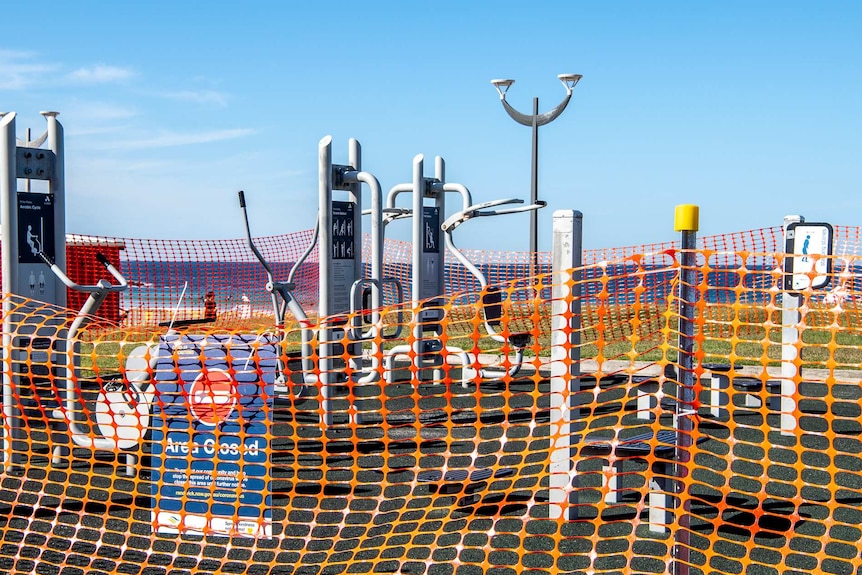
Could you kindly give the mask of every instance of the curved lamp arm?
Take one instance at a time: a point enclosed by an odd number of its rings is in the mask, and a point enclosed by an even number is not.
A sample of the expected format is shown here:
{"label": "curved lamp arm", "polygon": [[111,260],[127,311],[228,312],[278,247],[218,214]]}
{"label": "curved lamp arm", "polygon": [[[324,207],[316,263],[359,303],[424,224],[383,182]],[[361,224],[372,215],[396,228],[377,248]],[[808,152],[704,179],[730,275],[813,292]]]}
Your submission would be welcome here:
{"label": "curved lamp arm", "polygon": [[[566,91],[566,95],[563,101],[550,111],[536,116],[536,126],[541,126],[551,122],[559,116],[566,108],[571,98],[575,86],[581,79],[583,75],[575,74],[563,74],[558,76]],[[534,115],[530,114],[524,114],[514,109],[506,100],[506,94],[509,88],[514,82],[514,80],[492,80],[491,82],[497,90],[504,108],[510,117],[520,124],[528,126],[533,126]]]}

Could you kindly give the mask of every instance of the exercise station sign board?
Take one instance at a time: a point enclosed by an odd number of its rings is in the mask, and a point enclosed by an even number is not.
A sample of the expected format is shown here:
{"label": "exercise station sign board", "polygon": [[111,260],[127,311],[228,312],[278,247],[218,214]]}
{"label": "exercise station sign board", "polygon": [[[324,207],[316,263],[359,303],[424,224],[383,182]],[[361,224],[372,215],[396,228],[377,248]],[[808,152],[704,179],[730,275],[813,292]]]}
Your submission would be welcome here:
{"label": "exercise station sign board", "polygon": [[272,538],[271,468],[268,456],[271,433],[271,411],[278,347],[271,338],[260,336],[231,335],[215,336],[168,334],[160,339],[155,375],[156,396],[153,416],[152,453],[153,480],[151,489],[153,530],[157,532],[212,536]]}
{"label": "exercise station sign board", "polygon": [[787,255],[785,259],[785,289],[791,291],[801,291],[807,289],[819,289],[827,286],[830,282],[832,272],[833,228],[829,223],[816,223],[794,222],[787,225],[785,237],[786,244],[785,251]]}

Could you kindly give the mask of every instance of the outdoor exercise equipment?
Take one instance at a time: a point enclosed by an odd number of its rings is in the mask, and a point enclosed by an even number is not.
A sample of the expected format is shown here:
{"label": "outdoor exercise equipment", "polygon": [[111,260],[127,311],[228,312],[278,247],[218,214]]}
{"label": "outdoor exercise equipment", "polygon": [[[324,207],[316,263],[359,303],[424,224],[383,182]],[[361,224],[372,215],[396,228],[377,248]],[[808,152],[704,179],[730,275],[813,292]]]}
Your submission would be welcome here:
{"label": "outdoor exercise equipment", "polygon": [[[243,212],[244,221],[249,248],[264,268],[267,279],[265,288],[270,294],[273,309],[275,336],[280,343],[284,341],[286,337],[284,319],[285,314],[288,310],[299,322],[301,326],[302,341],[301,345],[302,369],[302,386],[295,387],[293,391],[296,398],[303,394],[303,386],[314,382],[314,376],[310,373],[313,369],[313,363],[311,359],[313,335],[310,322],[304,310],[293,295],[294,284],[292,280],[295,271],[309,253],[308,249],[293,267],[286,282],[277,281],[271,266],[257,247],[252,238],[248,217],[244,191],[238,191],[240,206]],[[276,365],[276,374],[274,380],[274,391],[287,391],[287,383],[286,366],[279,353]],[[313,241],[316,241],[317,231],[316,228]]]}
{"label": "outdoor exercise equipment", "polygon": [[[15,136],[15,113],[5,114],[0,120],[0,219],[2,223],[2,287],[4,294],[3,359],[23,368],[3,373],[3,411],[10,430],[25,429],[17,422],[21,415],[14,407],[13,397],[19,387],[33,387],[49,403],[54,405],[53,414],[65,429],[50,431],[53,437],[68,437],[75,446],[114,452],[138,448],[148,427],[151,396],[145,392],[150,377],[149,352],[146,346],[138,347],[129,354],[121,375],[104,381],[88,410],[81,394],[77,337],[81,329],[92,320],[110,294],[125,290],[129,284],[101,252],[95,256],[117,283],[113,284],[103,278],[92,285],[79,284],[66,275],[65,198],[63,128],[57,120],[58,112],[42,112],[48,124],[45,133],[34,140],[17,140]],[[67,288],[88,294],[68,328],[66,314],[27,313],[46,303],[59,310],[67,306]],[[15,465],[12,434],[3,438],[3,460],[5,466]],[[34,373],[25,367],[40,358],[55,366],[54,371]],[[55,445],[52,451],[52,462],[59,465],[65,446]],[[10,296],[25,296],[40,303],[17,305]],[[127,473],[133,475],[135,455],[126,453]],[[45,181],[46,191],[31,191],[32,180]],[[50,381],[61,382],[56,393],[43,384]],[[92,411],[92,418],[82,422],[77,416]],[[18,191],[18,179],[24,180],[24,191]],[[47,141],[48,149],[39,147]]]}
{"label": "outdoor exercise equipment", "polygon": [[[463,210],[468,210],[472,203],[470,192],[464,185],[445,182],[445,162],[439,155],[435,160],[435,174],[433,178],[424,176],[424,156],[420,154],[414,157],[412,182],[395,185],[388,193],[386,203],[386,225],[397,219],[411,218],[412,225],[411,280],[411,299],[414,312],[412,330],[415,340],[412,349],[409,344],[397,345],[386,351],[384,359],[384,372],[388,383],[394,379],[394,363],[397,356],[413,353],[413,362],[420,380],[425,380],[427,371],[432,370],[432,381],[442,381],[443,375],[441,367],[443,363],[442,322],[444,315],[441,297],[444,293],[444,266],[443,247],[440,238],[440,219],[445,213],[445,192],[457,193],[462,197]],[[465,366],[469,365],[469,358],[463,349],[448,345],[445,352]],[[411,197],[411,208],[397,208],[397,196],[408,193]],[[426,205],[425,198],[433,200],[432,205]]]}
{"label": "outdoor exercise equipment", "polygon": [[[469,262],[455,246],[452,235],[456,228],[471,218],[537,210],[544,206],[544,202],[515,207],[501,208],[497,207],[524,202],[516,199],[496,200],[474,205],[470,191],[463,185],[445,181],[445,163],[442,157],[436,157],[434,178],[424,176],[424,156],[420,154],[414,157],[412,182],[393,186],[387,197],[385,223],[401,218],[412,217],[412,285],[411,296],[414,312],[412,327],[415,343],[396,346],[386,351],[384,359],[384,370],[388,382],[393,380],[395,359],[399,355],[411,355],[420,381],[427,380],[427,371],[432,370],[431,381],[441,381],[444,376],[441,367],[447,356],[462,364],[462,384],[466,387],[468,380],[467,369],[471,363],[466,352],[457,346],[444,346],[442,340],[444,309],[441,299],[445,290],[445,261],[441,232],[445,234],[447,248],[477,279],[483,289],[487,287],[487,282],[479,270]],[[487,293],[484,310],[488,335],[499,341],[507,341],[497,334],[495,326],[499,326],[500,293],[492,290]],[[455,193],[461,195],[462,207],[441,224],[446,212],[445,193]],[[411,208],[397,208],[397,197],[402,194],[411,194]],[[516,338],[520,353],[515,372],[519,369],[523,358],[524,338]],[[488,375],[480,369],[480,376],[484,378]]]}
{"label": "outdoor exercise equipment", "polygon": [[[479,309],[486,332],[494,341],[504,344],[504,350],[514,349],[515,355],[506,372],[507,376],[512,377],[519,373],[524,363],[524,349],[531,343],[531,333],[510,333],[505,337],[499,333],[502,323],[502,291],[496,286],[489,286],[485,275],[467,259],[455,243],[453,235],[456,229],[473,218],[495,216],[533,211],[545,207],[545,202],[525,205],[521,199],[500,199],[474,204],[468,188],[457,184],[447,184],[443,182],[445,164],[439,156],[435,162],[435,179],[423,178],[423,159],[418,155],[414,160],[413,209],[398,216],[422,214],[421,218],[414,217],[413,263],[414,310],[430,301],[433,305],[443,294],[442,271],[445,264],[440,237],[441,231],[446,248],[476,279],[483,294]],[[431,367],[434,371],[433,382],[442,380],[441,366],[444,362],[442,336],[443,306],[436,306],[418,311],[414,329],[417,341],[416,366],[422,382],[421,368]],[[422,471],[417,474],[417,480],[423,483],[437,483],[448,484],[444,491],[459,490],[472,493],[474,497],[464,497],[459,504],[467,505],[476,499],[478,486],[487,481],[515,475],[515,470],[504,467],[495,470],[480,466],[471,472],[465,469],[454,469],[444,472],[436,470]],[[466,387],[471,379],[467,369],[473,367],[479,380],[497,380],[501,377],[481,365],[478,356],[472,365],[467,353],[457,346],[445,346],[447,353],[458,360],[462,367],[462,385]],[[460,193],[463,201],[462,208],[440,223],[443,207],[443,194],[448,191]],[[411,346],[403,345],[387,351],[385,366],[388,379],[392,379],[395,354],[409,353]],[[397,194],[407,190],[405,186],[396,186],[390,194],[389,203],[393,205]],[[435,204],[429,207],[424,205],[424,197],[434,198]]]}
{"label": "outdoor exercise equipment", "polygon": [[[118,283],[112,284],[106,280],[100,280],[94,285],[82,285],[75,282],[45,253],[40,251],[38,255],[58,280],[69,289],[89,294],[66,332],[65,343],[66,356],[60,405],[53,413],[54,417],[63,422],[74,445],[81,447],[115,453],[140,447],[149,428],[151,408],[155,397],[149,385],[156,356],[148,345],[138,346],[130,352],[124,370],[117,378],[106,380],[99,391],[94,405],[92,421],[78,421],[79,414],[87,414],[89,410],[83,397],[79,367],[80,345],[78,338],[81,329],[93,319],[109,293],[128,290],[128,281],[103,254],[97,253],[96,258]],[[135,476],[136,455],[126,452],[126,475]],[[53,450],[52,464],[60,464],[64,447],[58,444]]]}
{"label": "outdoor exercise equipment", "polygon": [[[447,219],[441,225],[447,249],[477,280],[483,293],[480,311],[483,316],[483,323],[488,336],[494,341],[504,344],[515,351],[515,357],[507,370],[507,375],[511,377],[517,375],[523,366],[525,349],[532,341],[531,332],[513,332],[504,337],[500,333],[502,314],[502,290],[497,286],[489,286],[486,277],[476,266],[472,264],[454,243],[453,233],[459,226],[473,218],[495,216],[539,210],[547,204],[543,201],[523,206],[524,200],[511,198],[494,200],[474,205],[465,210],[458,211]],[[480,366],[477,374],[483,379],[496,378]]]}
{"label": "outdoor exercise equipment", "polygon": [[[21,322],[32,321],[33,315],[23,308],[20,313],[12,313],[14,305],[10,295],[17,295],[64,307],[66,303],[65,289],[57,278],[45,272],[39,252],[47,253],[62,269],[66,269],[64,161],[63,129],[57,118],[58,112],[41,112],[47,123],[46,131],[34,141],[23,141],[16,138],[16,113],[0,113],[0,214],[2,254],[2,289],[4,293],[2,359],[17,365],[26,364],[36,338],[37,326],[24,326]],[[2,407],[7,430],[22,429],[17,423],[20,416],[14,401],[15,390],[25,375],[14,375],[4,370],[2,378]],[[3,467],[13,464],[13,431],[3,436]],[[29,191],[31,180],[45,181],[47,191]],[[64,353],[51,341],[48,353]],[[18,191],[18,179],[25,180],[25,191]],[[47,141],[48,148],[39,147]]]}
{"label": "outdoor exercise equipment", "polygon": [[[294,265],[285,282],[276,280],[272,268],[254,243],[249,226],[244,193],[240,191],[240,205],[243,210],[249,248],[264,268],[267,278],[266,290],[270,293],[278,331],[283,342],[285,312],[289,311],[299,321],[301,333],[301,358],[300,385],[320,384],[325,425],[333,422],[332,397],[336,385],[372,383],[380,379],[377,336],[387,339],[399,336],[399,327],[385,334],[380,315],[384,291],[387,286],[395,293],[396,304],[402,299],[400,283],[396,279],[383,277],[383,205],[380,184],[372,174],[361,169],[361,149],[357,140],[350,139],[348,165],[332,164],[331,136],[326,136],[319,143],[319,160],[318,217],[312,242]],[[319,256],[319,294],[318,323],[317,328],[293,295],[295,273],[317,244]],[[368,266],[371,276],[365,277],[366,264],[362,258],[362,214],[371,215],[371,258]],[[361,187],[367,186],[371,195],[371,207],[367,212],[363,210]],[[362,358],[364,345],[370,348],[370,365],[365,366]],[[341,365],[338,359],[344,352],[344,340],[348,357],[347,365]],[[333,191],[345,192],[341,198],[335,200]],[[315,367],[314,342],[319,345]],[[284,374],[284,365],[278,367]]]}

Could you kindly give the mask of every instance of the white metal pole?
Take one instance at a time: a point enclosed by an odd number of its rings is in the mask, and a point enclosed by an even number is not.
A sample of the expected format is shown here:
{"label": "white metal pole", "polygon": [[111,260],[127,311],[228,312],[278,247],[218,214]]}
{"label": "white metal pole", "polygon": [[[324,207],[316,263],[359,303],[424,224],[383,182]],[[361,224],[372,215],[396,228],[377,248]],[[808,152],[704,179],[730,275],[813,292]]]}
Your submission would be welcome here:
{"label": "white metal pole", "polygon": [[573,447],[579,440],[572,433],[572,421],[580,416],[577,406],[573,404],[575,394],[580,388],[580,374],[581,314],[580,287],[582,260],[582,213],[574,210],[558,210],[553,213],[553,260],[552,290],[550,368],[551,449],[549,487],[549,518],[577,519],[577,507],[571,505],[574,494],[573,483],[575,475]]}
{"label": "white metal pole", "polygon": [[[800,337],[799,330],[801,296],[787,291],[782,291],[782,331],[780,388],[781,392],[780,405],[780,428],[781,434],[790,436],[794,435],[797,424],[795,412],[796,408],[795,395],[797,390],[795,385],[799,375],[797,364],[797,346]],[[799,215],[788,215],[784,217],[784,242],[786,247],[787,227],[792,223],[805,221],[804,217]],[[785,258],[792,257],[792,254],[786,253]]]}

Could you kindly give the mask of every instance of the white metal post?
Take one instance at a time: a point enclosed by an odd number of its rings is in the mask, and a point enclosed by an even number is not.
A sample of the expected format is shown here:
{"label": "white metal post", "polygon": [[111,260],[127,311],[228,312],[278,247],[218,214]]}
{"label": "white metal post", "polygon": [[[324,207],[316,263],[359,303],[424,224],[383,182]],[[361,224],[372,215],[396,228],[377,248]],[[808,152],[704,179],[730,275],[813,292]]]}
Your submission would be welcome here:
{"label": "white metal post", "polygon": [[[801,320],[800,308],[801,297],[797,294],[782,290],[782,331],[780,388],[781,392],[780,405],[780,430],[782,435],[794,435],[797,423],[795,414],[796,406],[795,398],[796,390],[796,384],[799,374],[797,366],[797,346],[799,339],[799,324]],[[784,220],[784,242],[786,247],[787,227],[792,223],[806,221],[802,215],[785,215]],[[785,254],[785,258],[792,257],[792,254]]]}
{"label": "white metal post", "polygon": [[551,446],[549,488],[549,518],[577,519],[577,508],[572,505],[574,473],[573,450],[579,439],[572,434],[572,421],[579,417],[578,407],[572,404],[580,387],[581,302],[582,248],[582,213],[574,210],[557,210],[553,215],[552,287],[550,380]]}

